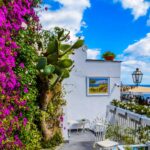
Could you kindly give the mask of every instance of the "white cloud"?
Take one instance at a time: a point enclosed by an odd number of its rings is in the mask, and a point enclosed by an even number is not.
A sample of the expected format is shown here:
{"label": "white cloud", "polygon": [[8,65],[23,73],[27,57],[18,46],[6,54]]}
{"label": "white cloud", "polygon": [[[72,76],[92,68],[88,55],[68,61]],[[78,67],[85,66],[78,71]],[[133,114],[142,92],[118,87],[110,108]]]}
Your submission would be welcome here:
{"label": "white cloud", "polygon": [[[67,29],[71,31],[71,39],[74,40],[75,40],[76,36],[76,34],[80,32],[82,26],[86,26],[86,24],[83,20],[83,15],[85,10],[90,7],[90,3],[89,0],[82,0],[78,1],[74,0],[54,0],[52,1],[58,2],[61,6],[60,8],[56,10],[52,10],[50,5],[48,5],[49,9],[46,11],[40,12],[39,14],[40,20],[42,24],[43,28],[48,30],[56,26],[62,27]],[[45,6],[46,5],[42,6],[45,7]]]}
{"label": "white cloud", "polygon": [[148,10],[150,7],[150,2],[143,0],[114,0],[114,2],[119,2],[121,3],[123,8],[126,9],[130,9],[132,14],[134,17],[134,19],[138,19],[139,17],[144,16],[147,14]]}
{"label": "white cloud", "polygon": [[131,54],[135,56],[133,57],[138,56],[142,56],[147,57],[148,56],[149,58],[150,54],[150,33],[148,33],[145,38],[144,38],[133,44],[128,46],[127,49],[125,49],[124,53],[127,54]]}
{"label": "white cloud", "polygon": [[[123,60],[122,65],[122,69],[121,67],[122,73],[122,80],[126,83],[133,83],[132,80],[132,75],[131,77],[132,72],[137,68],[141,68],[140,69],[144,74],[143,79],[143,83],[146,84],[150,84],[150,59],[149,60],[150,54],[150,33],[148,33],[144,38],[140,40],[135,43],[130,45],[124,50],[123,54],[122,54],[117,57]],[[146,79],[145,77],[146,75]],[[148,78],[149,80],[147,80]]]}
{"label": "white cloud", "polygon": [[88,49],[87,52],[87,59],[100,59],[100,55],[101,53],[99,49]]}

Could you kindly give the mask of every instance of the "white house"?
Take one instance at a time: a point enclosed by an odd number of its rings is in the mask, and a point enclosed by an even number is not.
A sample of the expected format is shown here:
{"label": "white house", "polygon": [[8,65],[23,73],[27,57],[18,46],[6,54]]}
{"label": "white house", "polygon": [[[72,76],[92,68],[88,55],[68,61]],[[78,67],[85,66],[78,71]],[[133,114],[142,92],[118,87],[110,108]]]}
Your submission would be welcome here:
{"label": "white house", "polygon": [[[67,104],[65,110],[65,120],[64,125],[66,129],[65,128],[64,135],[65,139],[67,139],[67,122],[70,120],[79,120],[84,118],[93,121],[96,117],[101,116],[105,116],[106,114],[106,106],[114,99],[120,99],[120,87],[117,85],[120,85],[121,65],[121,61],[111,61],[97,60],[93,60],[87,59],[87,57],[86,50],[78,50],[74,53],[76,54],[71,57],[74,61],[75,66],[72,71],[70,77],[71,78],[66,79],[63,84],[65,88],[66,93],[66,97],[65,98],[67,102]],[[103,82],[107,82],[108,86],[108,90],[104,91],[107,93],[97,94],[88,94],[89,92],[89,86],[91,86],[92,85],[89,80],[94,78],[93,77],[97,79],[99,83],[99,78],[103,79],[107,79]]]}

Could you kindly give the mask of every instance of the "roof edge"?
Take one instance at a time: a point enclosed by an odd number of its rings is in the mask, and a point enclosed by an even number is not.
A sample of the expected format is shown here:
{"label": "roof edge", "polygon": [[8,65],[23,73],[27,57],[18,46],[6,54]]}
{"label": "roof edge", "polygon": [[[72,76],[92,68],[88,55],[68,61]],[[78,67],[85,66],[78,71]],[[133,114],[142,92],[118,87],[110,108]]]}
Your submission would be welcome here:
{"label": "roof edge", "polygon": [[115,60],[113,61],[102,60],[90,59],[86,59],[86,61],[99,62],[110,62],[114,63],[112,62],[117,63],[121,63],[122,61]]}

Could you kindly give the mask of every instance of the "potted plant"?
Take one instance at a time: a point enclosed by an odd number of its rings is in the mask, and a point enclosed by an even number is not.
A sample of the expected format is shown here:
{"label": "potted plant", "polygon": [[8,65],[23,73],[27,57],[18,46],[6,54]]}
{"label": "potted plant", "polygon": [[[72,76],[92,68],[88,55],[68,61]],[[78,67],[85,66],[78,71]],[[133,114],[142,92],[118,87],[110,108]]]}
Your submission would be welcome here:
{"label": "potted plant", "polygon": [[106,51],[108,52],[103,53],[102,57],[106,60],[109,61],[113,61],[116,56],[113,52],[109,51]]}

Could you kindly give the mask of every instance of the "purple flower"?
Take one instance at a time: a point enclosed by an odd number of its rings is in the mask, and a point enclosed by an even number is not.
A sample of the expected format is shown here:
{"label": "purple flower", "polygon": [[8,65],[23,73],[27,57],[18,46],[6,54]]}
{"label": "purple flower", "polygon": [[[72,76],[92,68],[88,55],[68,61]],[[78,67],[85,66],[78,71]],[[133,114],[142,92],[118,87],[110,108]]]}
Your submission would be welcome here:
{"label": "purple flower", "polygon": [[23,116],[22,112],[20,112],[19,117],[22,117]]}
{"label": "purple flower", "polygon": [[[19,30],[22,30],[22,25],[23,21],[25,26],[26,25],[30,26],[29,19],[30,17],[35,24],[33,31],[35,30],[39,30],[39,25],[37,25],[39,20],[35,11],[33,7],[34,5],[34,0],[9,0],[9,1],[5,0],[4,0],[4,4],[0,8],[0,93],[2,97],[2,99],[0,102],[0,120],[1,118],[0,127],[0,149],[13,149],[14,147],[18,149],[23,149],[25,148],[21,148],[24,146],[18,135],[19,135],[21,134],[20,129],[19,123],[23,115],[20,111],[23,105],[26,110],[30,109],[24,105],[26,105],[26,100],[22,100],[23,97],[21,91],[20,92],[22,84],[22,83],[18,81],[22,81],[21,76],[19,79],[19,74],[15,75],[16,66],[17,62],[16,60],[18,55],[22,53],[18,50],[22,48],[23,47],[19,47],[17,42]],[[25,118],[24,117],[23,122],[22,122],[25,127],[29,119]],[[28,93],[28,89],[26,85],[24,85],[23,91],[24,93]],[[25,66],[23,62],[22,61],[19,65],[20,68],[25,68]],[[2,123],[6,120],[6,126]],[[18,133],[19,134],[14,136],[15,132],[16,133]],[[5,6],[6,1],[8,2]],[[26,30],[26,28],[23,29]]]}
{"label": "purple flower", "polygon": [[24,93],[28,93],[28,88],[26,86],[24,89]]}
{"label": "purple flower", "polygon": [[18,121],[18,116],[15,116],[14,119],[17,123]]}
{"label": "purple flower", "polygon": [[21,106],[25,106],[27,102],[28,101],[24,100],[20,102],[20,104]]}
{"label": "purple flower", "polygon": [[2,144],[3,139],[4,141],[5,136],[3,134],[0,138],[0,144]]}
{"label": "purple flower", "polygon": [[21,147],[23,146],[23,144],[19,138],[18,135],[16,135],[14,136],[15,142],[13,143]]}
{"label": "purple flower", "polygon": [[62,123],[64,119],[63,116],[59,116],[61,117],[59,118]]}
{"label": "purple flower", "polygon": [[6,107],[3,111],[3,115],[8,116],[10,114],[10,110],[7,108]]}
{"label": "purple flower", "polygon": [[2,49],[5,45],[5,39],[0,37],[0,46]]}
{"label": "purple flower", "polygon": [[25,66],[24,63],[20,63],[20,65],[19,65],[22,69],[26,67]]}
{"label": "purple flower", "polygon": [[12,90],[13,88],[14,90],[14,84],[11,82],[7,82],[7,87]]}
{"label": "purple flower", "polygon": [[23,126],[27,126],[26,125],[28,121],[27,118],[24,118],[23,121]]}

